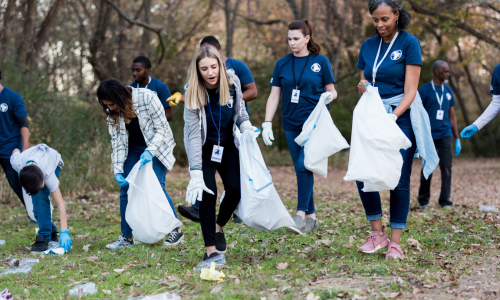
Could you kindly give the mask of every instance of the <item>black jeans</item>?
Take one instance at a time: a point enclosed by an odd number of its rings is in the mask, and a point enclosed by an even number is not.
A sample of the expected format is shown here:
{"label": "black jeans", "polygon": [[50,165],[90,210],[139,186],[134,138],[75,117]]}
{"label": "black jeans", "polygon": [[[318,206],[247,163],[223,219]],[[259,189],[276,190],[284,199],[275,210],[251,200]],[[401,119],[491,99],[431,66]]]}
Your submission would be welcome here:
{"label": "black jeans", "polygon": [[9,159],[4,158],[0,158],[0,163],[5,173],[7,180],[9,184],[16,194],[20,200],[25,207],[25,203],[23,198],[22,187],[20,183],[19,176],[17,172],[13,169]]}
{"label": "black jeans", "polygon": [[[211,158],[214,144],[206,142],[202,149],[203,169],[203,175],[206,187],[213,191],[214,195],[204,192],[200,204],[199,214],[201,227],[204,240],[206,247],[215,246],[215,234],[216,224],[223,227],[229,221],[232,214],[240,202],[241,194],[239,152],[234,144],[232,136],[220,144],[224,147],[223,154],[221,163],[211,161]],[[216,221],[216,212],[217,190],[215,175],[216,170],[222,179],[225,192],[225,196],[220,206],[218,215]]]}
{"label": "black jeans", "polygon": [[[441,171],[441,191],[439,199],[439,204],[442,206],[451,205],[454,203],[450,201],[451,186],[452,172],[452,155],[453,137],[445,137],[441,139],[434,140],[434,142],[440,161],[439,163]],[[428,205],[430,197],[430,188],[432,177],[432,173],[429,177],[427,181],[422,172],[421,174],[420,187],[419,192],[418,199],[420,206]]]}

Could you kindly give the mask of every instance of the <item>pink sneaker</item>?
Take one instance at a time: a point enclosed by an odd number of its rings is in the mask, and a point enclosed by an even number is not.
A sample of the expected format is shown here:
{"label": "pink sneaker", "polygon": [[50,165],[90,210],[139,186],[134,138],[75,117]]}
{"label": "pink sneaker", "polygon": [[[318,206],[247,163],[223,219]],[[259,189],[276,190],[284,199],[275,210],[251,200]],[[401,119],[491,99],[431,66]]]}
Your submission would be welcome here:
{"label": "pink sneaker", "polygon": [[402,259],[404,258],[404,254],[400,247],[400,245],[394,242],[391,242],[389,245],[388,250],[386,253],[386,259]]}
{"label": "pink sneaker", "polygon": [[372,233],[367,239],[364,245],[359,248],[358,252],[370,254],[375,252],[389,245],[389,241],[385,233],[385,229],[383,226],[382,232],[374,231],[372,231]]}

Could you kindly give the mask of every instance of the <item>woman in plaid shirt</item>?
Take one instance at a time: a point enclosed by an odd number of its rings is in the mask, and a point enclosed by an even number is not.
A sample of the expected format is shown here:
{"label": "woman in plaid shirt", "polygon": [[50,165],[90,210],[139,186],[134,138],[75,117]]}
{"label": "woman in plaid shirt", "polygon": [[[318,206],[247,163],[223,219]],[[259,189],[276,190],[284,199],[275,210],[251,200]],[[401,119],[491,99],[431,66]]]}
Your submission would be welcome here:
{"label": "woman in plaid shirt", "polygon": [[[186,200],[190,205],[200,200],[200,223],[206,249],[203,260],[198,266],[204,266],[213,262],[219,265],[225,263],[225,256],[220,254],[226,253],[226,242],[222,228],[229,220],[233,212],[239,203],[241,196],[239,153],[233,137],[233,131],[238,129],[235,124],[240,124],[240,131],[257,130],[250,123],[242,95],[240,80],[232,73],[228,74],[223,57],[215,47],[208,45],[200,48],[196,53],[191,63],[188,74],[189,81],[187,89],[184,113],[184,142],[190,166],[190,173],[191,179],[187,188]],[[219,213],[216,219],[216,211],[217,189],[215,175],[216,170],[222,179],[226,196],[220,206]]]}
{"label": "woman in plaid shirt", "polygon": [[[155,92],[142,88],[132,88],[121,83],[115,79],[109,79],[101,82],[97,92],[99,102],[103,108],[109,127],[113,152],[111,156],[112,160],[115,179],[120,187],[120,207],[122,236],[117,241],[106,246],[110,249],[119,249],[133,245],[132,230],[126,221],[125,214],[128,201],[128,183],[125,179],[136,163],[140,160],[140,167],[147,163],[152,161],[154,171],[177,219],[173,202],[165,189],[165,178],[167,171],[172,169],[175,159],[172,152],[175,144],[172,132],[164,113],[163,107]],[[162,245],[166,246],[178,245],[185,237],[180,228],[175,228],[167,237]]]}

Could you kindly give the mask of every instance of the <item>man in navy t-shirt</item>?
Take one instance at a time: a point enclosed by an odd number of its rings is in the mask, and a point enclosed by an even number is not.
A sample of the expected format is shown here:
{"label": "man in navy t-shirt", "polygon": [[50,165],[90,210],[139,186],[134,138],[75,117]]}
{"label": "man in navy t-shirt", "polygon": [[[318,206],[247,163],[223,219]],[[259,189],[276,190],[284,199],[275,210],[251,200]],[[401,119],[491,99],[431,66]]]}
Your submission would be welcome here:
{"label": "man in navy t-shirt", "polygon": [[[450,207],[454,204],[450,201],[451,184],[452,154],[452,149],[453,139],[455,139],[455,157],[461,152],[461,145],[458,133],[457,122],[454,109],[455,101],[452,89],[444,84],[449,78],[449,67],[447,63],[443,61],[436,61],[432,67],[434,78],[431,82],[427,83],[420,88],[419,91],[424,107],[428,113],[430,121],[433,140],[440,160],[441,178],[441,191],[439,199],[439,204],[443,207]],[[430,188],[432,173],[426,181],[422,172],[421,177],[418,199],[421,208],[427,208],[430,196]]]}
{"label": "man in navy t-shirt", "polygon": [[22,189],[17,172],[12,167],[10,163],[10,158],[14,149],[23,149],[23,151],[29,148],[29,123],[27,117],[27,112],[23,100],[19,94],[5,87],[1,83],[1,70],[0,72],[0,163],[4,171],[9,184],[23,204],[25,205],[23,197]]}
{"label": "man in navy t-shirt", "polygon": [[[226,60],[225,62],[227,70],[233,70],[235,74],[240,80],[242,90],[243,94],[242,97],[246,104],[247,111],[249,114],[248,103],[257,98],[257,88],[252,73],[246,64],[233,58],[227,58],[222,52],[220,42],[213,36],[205,36],[200,43],[200,47],[208,45],[214,46]],[[181,205],[178,206],[179,213],[185,217],[199,223],[199,200],[193,206],[189,207]],[[240,218],[234,215],[235,222],[241,222]]]}
{"label": "man in navy t-shirt", "polygon": [[160,100],[165,110],[165,114],[168,121],[171,121],[173,117],[172,109],[167,101],[167,100],[171,95],[169,90],[166,84],[155,78],[151,78],[149,75],[151,71],[151,61],[147,57],[143,56],[139,56],[133,60],[131,68],[134,82],[129,85],[134,88],[146,88],[155,92]]}

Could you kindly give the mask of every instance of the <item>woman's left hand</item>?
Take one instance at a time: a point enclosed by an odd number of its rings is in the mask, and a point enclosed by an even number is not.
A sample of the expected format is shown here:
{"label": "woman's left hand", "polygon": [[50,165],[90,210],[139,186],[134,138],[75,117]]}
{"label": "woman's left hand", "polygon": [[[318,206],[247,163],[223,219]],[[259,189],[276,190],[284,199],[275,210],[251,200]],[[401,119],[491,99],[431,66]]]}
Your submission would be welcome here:
{"label": "woman's left hand", "polygon": [[153,156],[150,151],[147,150],[141,155],[140,160],[140,165],[139,169],[141,169],[143,165],[144,165],[149,162],[152,161],[153,157]]}
{"label": "woman's left hand", "polygon": [[362,81],[361,79],[358,85],[358,91],[360,96],[362,96],[366,90],[366,84],[370,84],[369,83],[368,81],[363,79]]}

